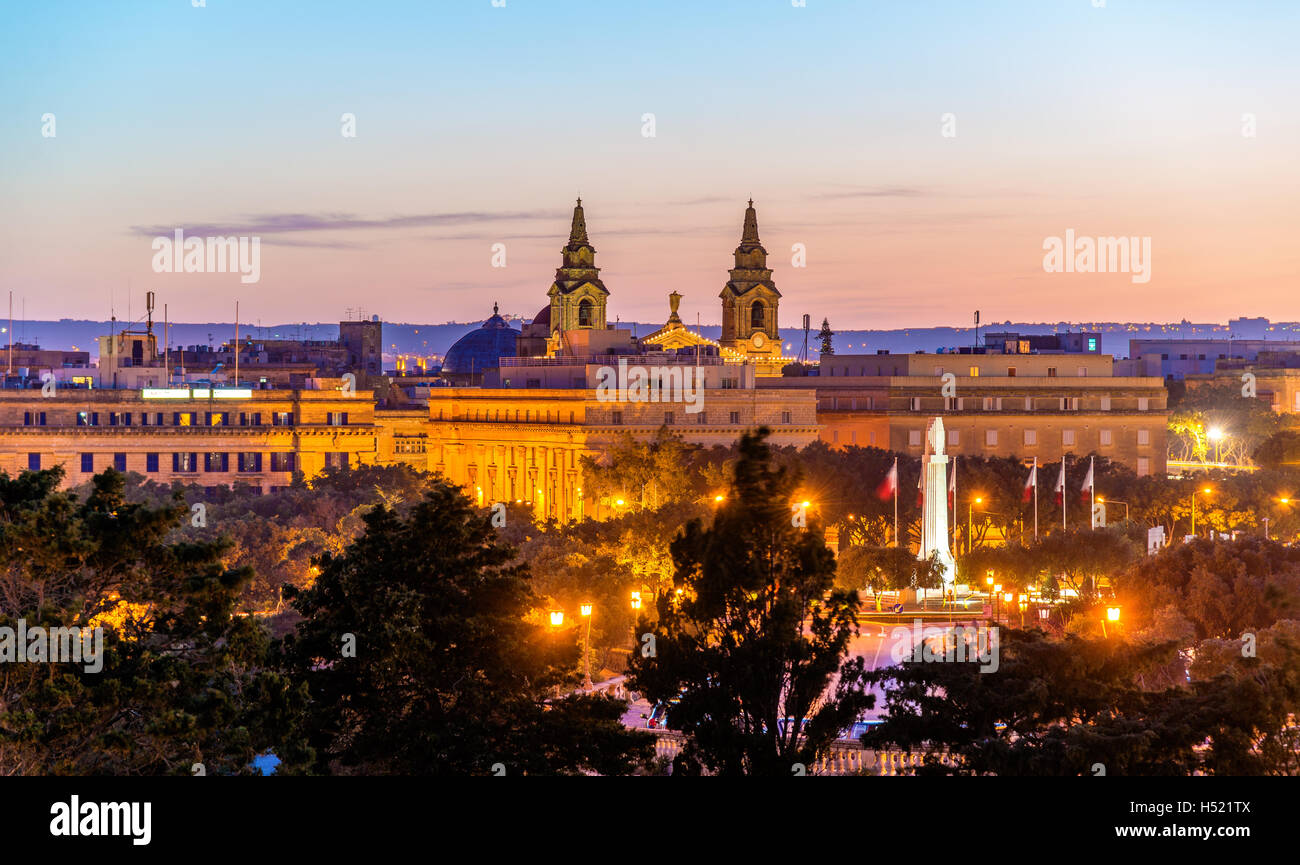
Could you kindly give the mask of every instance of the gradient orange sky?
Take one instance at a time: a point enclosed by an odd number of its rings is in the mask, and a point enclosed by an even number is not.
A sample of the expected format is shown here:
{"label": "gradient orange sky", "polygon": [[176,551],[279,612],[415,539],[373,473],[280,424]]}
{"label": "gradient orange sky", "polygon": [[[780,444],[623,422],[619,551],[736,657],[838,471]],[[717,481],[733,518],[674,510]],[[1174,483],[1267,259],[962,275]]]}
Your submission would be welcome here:
{"label": "gradient orange sky", "polygon": [[[544,305],[576,194],[582,195],[613,318],[662,321],[670,290],[683,293],[682,318],[714,323],[747,198],[753,195],[787,326],[806,312],[840,329],[966,324],[977,307],[987,321],[1300,319],[1298,5],[1281,2],[1045,2],[934,3],[758,2],[619,4],[575,1],[458,4],[228,1],[205,8],[151,0],[132,4],[53,3],[0,13],[0,289],[25,300],[28,318],[103,318],[153,289],[176,321],[231,320],[237,298],[246,322],[338,320],[349,306],[395,321],[481,320],[498,300],[504,312],[531,315]],[[241,286],[237,274],[153,274],[151,239],[181,226],[189,233],[254,234],[262,239],[261,283]],[[1042,242],[1070,229],[1081,235],[1151,236],[1152,281],[1137,286],[1127,274],[1046,274]],[[357,115],[357,137],[340,135],[341,113]],[[492,244],[506,244],[507,267],[492,268]],[[56,114],[57,138],[40,135],[45,113]],[[807,267],[791,265],[795,243],[807,246]],[[956,137],[941,135],[943,114],[956,115]],[[655,114],[656,137],[643,137],[643,114]]]}

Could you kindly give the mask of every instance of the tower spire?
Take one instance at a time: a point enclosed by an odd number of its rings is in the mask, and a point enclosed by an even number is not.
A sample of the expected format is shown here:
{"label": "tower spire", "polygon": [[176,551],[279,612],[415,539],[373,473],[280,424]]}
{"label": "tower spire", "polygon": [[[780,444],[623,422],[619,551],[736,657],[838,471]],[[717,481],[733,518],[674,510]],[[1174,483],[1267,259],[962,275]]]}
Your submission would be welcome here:
{"label": "tower spire", "polygon": [[747,244],[760,244],[758,231],[756,211],[753,205],[753,199],[750,198],[745,213],[742,237],[742,245]]}
{"label": "tower spire", "polygon": [[574,209],[571,226],[571,231],[569,241],[569,246],[574,247],[589,244],[585,222],[585,218],[581,198],[578,196],[576,205]]}

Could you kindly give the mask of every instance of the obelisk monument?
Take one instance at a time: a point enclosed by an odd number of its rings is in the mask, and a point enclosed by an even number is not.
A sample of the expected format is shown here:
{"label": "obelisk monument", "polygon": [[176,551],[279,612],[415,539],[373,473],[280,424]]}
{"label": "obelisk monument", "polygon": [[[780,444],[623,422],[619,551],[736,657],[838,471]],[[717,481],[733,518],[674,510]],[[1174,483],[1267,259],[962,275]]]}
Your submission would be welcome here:
{"label": "obelisk monument", "polygon": [[925,452],[922,463],[923,479],[923,505],[922,538],[917,558],[925,560],[936,554],[942,571],[942,578],[945,591],[951,588],[955,581],[955,561],[949,547],[947,496],[947,465],[950,459],[944,452],[946,437],[942,418],[936,417],[931,419],[927,430]]}

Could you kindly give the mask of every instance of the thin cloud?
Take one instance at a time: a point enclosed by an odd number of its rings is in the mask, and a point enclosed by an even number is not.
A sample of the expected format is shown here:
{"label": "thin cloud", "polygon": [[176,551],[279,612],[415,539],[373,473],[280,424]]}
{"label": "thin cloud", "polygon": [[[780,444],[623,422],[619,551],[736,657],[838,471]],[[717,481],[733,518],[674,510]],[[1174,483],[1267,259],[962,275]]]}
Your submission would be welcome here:
{"label": "thin cloud", "polygon": [[372,219],[363,219],[350,214],[309,214],[301,213],[257,215],[242,223],[179,223],[149,226],[130,226],[131,233],[142,236],[169,236],[179,227],[188,235],[201,236],[261,236],[289,233],[403,229],[417,227],[462,226],[486,222],[498,222],[563,219],[568,213],[562,211],[520,211],[499,213],[479,212],[432,213]]}

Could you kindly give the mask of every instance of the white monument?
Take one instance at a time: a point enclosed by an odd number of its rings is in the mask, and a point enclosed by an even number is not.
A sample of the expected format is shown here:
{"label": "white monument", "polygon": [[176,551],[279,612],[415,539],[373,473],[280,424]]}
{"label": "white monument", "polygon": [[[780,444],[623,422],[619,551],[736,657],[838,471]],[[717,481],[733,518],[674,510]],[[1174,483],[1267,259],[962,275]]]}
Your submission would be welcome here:
{"label": "white monument", "polygon": [[955,582],[956,565],[949,546],[947,495],[948,491],[947,474],[948,457],[944,451],[946,438],[942,417],[931,418],[926,436],[925,453],[922,461],[923,485],[923,504],[922,535],[918,558],[924,560],[937,556],[945,591],[950,590]]}

